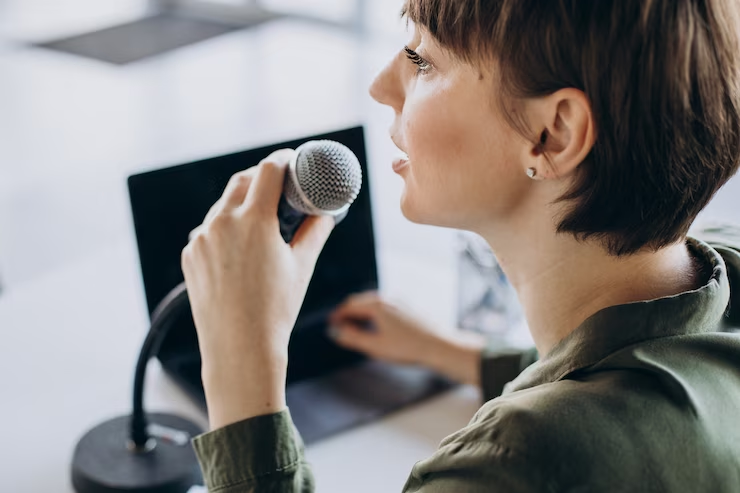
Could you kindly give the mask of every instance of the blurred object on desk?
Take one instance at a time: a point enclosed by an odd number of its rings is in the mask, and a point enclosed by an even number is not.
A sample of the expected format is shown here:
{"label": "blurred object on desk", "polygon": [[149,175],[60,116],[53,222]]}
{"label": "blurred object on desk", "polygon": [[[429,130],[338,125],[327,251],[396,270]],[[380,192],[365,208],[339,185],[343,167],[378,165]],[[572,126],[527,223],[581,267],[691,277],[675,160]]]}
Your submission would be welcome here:
{"label": "blurred object on desk", "polygon": [[457,323],[460,329],[485,334],[491,343],[504,346],[525,347],[531,345],[531,339],[516,292],[508,280],[487,242],[477,234],[461,230],[457,236],[457,268],[458,274]]}

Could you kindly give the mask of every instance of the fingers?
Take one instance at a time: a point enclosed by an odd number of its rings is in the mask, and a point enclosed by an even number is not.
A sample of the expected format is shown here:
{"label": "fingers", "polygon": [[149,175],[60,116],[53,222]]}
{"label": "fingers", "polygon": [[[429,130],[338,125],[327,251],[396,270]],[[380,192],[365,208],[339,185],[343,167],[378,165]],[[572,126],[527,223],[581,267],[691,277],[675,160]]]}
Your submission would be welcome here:
{"label": "fingers", "polygon": [[259,211],[272,216],[277,220],[277,214],[278,204],[283,191],[286,170],[295,152],[294,150],[288,149],[282,149],[271,154],[258,165],[259,170],[254,178],[253,182],[250,186],[243,205],[246,208],[255,211]]}
{"label": "fingers", "polygon": [[377,335],[349,324],[341,324],[343,325],[331,326],[329,333],[330,337],[339,345],[345,348],[368,354],[372,353],[376,344]]}
{"label": "fingers", "polygon": [[206,215],[204,219],[203,223],[206,224],[212,220],[215,215],[221,210],[223,209],[224,199],[223,201],[223,196],[217,200],[209,210]]}
{"label": "fingers", "polygon": [[205,227],[213,220],[215,216],[227,208],[232,209],[240,206],[243,202],[252,180],[257,171],[257,167],[253,167],[232,175],[228,182],[222,195],[209,209],[202,223],[192,230],[188,236],[188,241],[192,241],[193,238],[203,231]]}
{"label": "fingers", "polygon": [[[284,149],[272,153],[258,165],[234,174],[229,180],[221,197],[213,204],[204,218],[203,223],[190,232],[188,237],[190,241],[198,234],[221,212],[238,208],[244,205],[250,195],[254,196],[249,201],[252,207],[257,206],[266,210],[277,209],[277,203],[283,190],[284,170],[295,152],[289,149]],[[254,193],[250,194],[251,188],[254,188]]]}
{"label": "fingers", "polygon": [[267,208],[272,208],[273,203],[275,210],[283,189],[283,183],[285,170],[295,151],[288,149],[284,149],[272,153],[258,165],[237,173],[231,177],[220,199],[211,208],[207,214],[204,223],[206,224],[222,210],[238,208],[246,203],[252,207],[266,205]]}
{"label": "fingers", "polygon": [[332,323],[338,323],[346,319],[371,319],[376,316],[382,305],[382,299],[376,291],[368,291],[349,296],[340,306],[336,308],[329,318]]}
{"label": "fingers", "polygon": [[245,199],[252,183],[259,171],[258,165],[235,174],[231,177],[221,198],[209,211],[204,222],[206,223],[213,219],[216,214],[222,210],[233,209],[241,206]]}
{"label": "fingers", "polygon": [[189,233],[188,237],[188,241],[192,241],[194,237],[201,233],[202,232],[204,227],[203,225],[200,225],[194,229]]}
{"label": "fingers", "polygon": [[315,263],[321,252],[335,225],[334,219],[327,216],[309,216],[304,221],[294,236],[291,245],[295,254],[300,258],[302,262],[308,262]]}

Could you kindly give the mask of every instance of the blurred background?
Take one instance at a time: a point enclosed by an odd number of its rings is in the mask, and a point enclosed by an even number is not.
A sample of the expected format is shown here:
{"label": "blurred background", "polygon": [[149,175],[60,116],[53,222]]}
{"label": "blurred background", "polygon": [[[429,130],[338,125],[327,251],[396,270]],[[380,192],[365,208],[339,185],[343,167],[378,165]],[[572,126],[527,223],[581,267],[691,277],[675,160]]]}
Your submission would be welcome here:
{"label": "blurred background", "polygon": [[[395,150],[387,135],[393,112],[371,101],[366,91],[374,75],[407,40],[406,25],[399,17],[400,0],[0,0],[0,282],[6,292],[69,263],[117,245],[133,245],[124,178],[138,171],[177,164],[359,124],[366,125],[376,219],[380,259],[387,248],[448,262],[452,246],[448,233],[407,223],[397,207],[402,183],[389,169]],[[721,192],[704,215],[732,219],[740,208],[740,184],[737,178]]]}
{"label": "blurred background", "polygon": [[6,292],[63,266],[116,246],[134,246],[124,179],[134,173],[365,123],[377,221],[392,227],[379,228],[380,257],[385,247],[448,259],[451,246],[447,233],[408,224],[397,207],[402,183],[389,167],[396,151],[387,135],[393,112],[373,102],[366,91],[374,75],[407,40],[406,25],[400,19],[401,0],[204,0],[190,1],[108,0],[0,0],[0,279]]}

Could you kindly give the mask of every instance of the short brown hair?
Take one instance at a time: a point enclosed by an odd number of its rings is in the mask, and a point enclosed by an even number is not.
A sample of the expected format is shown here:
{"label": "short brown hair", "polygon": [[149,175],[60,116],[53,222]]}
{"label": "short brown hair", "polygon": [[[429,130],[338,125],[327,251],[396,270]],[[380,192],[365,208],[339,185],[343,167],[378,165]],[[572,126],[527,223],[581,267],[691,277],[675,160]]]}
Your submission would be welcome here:
{"label": "short brown hair", "polygon": [[586,160],[578,168],[573,188],[559,200],[573,203],[557,227],[580,238],[597,237],[612,255],[626,255],[646,248],[657,249],[682,240],[698,213],[737,170],[740,159],[740,53],[739,30],[740,2],[736,0],[408,0],[404,14],[428,30],[441,45],[467,61],[493,59],[498,63],[505,99],[540,97],[568,87],[581,89],[590,100],[597,130],[596,143]]}

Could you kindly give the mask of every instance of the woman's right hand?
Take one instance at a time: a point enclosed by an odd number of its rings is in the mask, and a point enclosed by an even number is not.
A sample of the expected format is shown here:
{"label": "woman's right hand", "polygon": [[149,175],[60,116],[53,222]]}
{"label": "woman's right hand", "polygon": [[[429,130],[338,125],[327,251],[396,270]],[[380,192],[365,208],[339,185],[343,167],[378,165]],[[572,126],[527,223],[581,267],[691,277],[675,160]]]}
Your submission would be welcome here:
{"label": "woman's right hand", "polygon": [[375,292],[365,292],[350,296],[329,316],[330,335],[340,346],[366,354],[373,358],[394,363],[411,364],[429,367],[453,379],[466,383],[475,384],[479,382],[480,355],[484,344],[482,338],[466,337],[461,333],[444,334],[423,321],[415,317],[408,311],[386,301]]}

